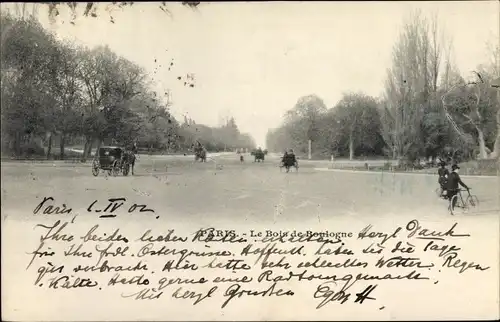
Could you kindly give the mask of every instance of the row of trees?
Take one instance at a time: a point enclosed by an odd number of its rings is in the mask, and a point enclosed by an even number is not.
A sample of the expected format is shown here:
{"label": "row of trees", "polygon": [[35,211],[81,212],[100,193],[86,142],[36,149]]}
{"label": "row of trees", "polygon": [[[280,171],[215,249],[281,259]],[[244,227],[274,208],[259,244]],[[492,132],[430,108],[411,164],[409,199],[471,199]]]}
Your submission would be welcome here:
{"label": "row of trees", "polygon": [[204,125],[197,124],[192,120],[185,117],[184,122],[181,127],[181,130],[185,133],[187,137],[193,137],[209,151],[232,151],[245,148],[250,150],[255,148],[256,146],[254,139],[248,134],[240,132],[234,118],[232,117],[226,120],[223,125],[216,127],[211,127]]}
{"label": "row of trees", "polygon": [[284,123],[281,127],[269,131],[266,137],[268,149],[276,152],[291,148],[300,153],[307,153],[309,141],[310,139],[314,156],[328,157],[332,155],[339,156],[348,156],[352,159],[356,155],[383,155],[385,145],[381,133],[381,123],[377,100],[361,93],[347,93],[333,108],[328,109],[321,98],[316,95],[309,95],[300,98],[293,109],[287,112]]}
{"label": "row of trees", "polygon": [[103,144],[117,144],[124,145],[137,142],[139,146],[150,150],[187,151],[196,140],[205,144],[209,150],[240,147],[252,148],[254,144],[252,138],[239,132],[234,119],[219,128],[197,125],[191,120],[180,123],[170,113],[170,95],[168,91],[160,94],[154,91],[145,71],[138,65],[118,55],[105,46],[89,49],[56,39],[54,35],[46,30],[33,18],[23,19],[2,13],[1,26],[2,47],[1,52],[1,94],[2,152],[12,153],[18,156],[29,153],[52,155],[55,143],[59,146],[59,157],[64,158],[66,145],[81,142],[84,147],[84,160],[92,149]]}
{"label": "row of trees", "polygon": [[383,97],[377,98],[360,93],[345,93],[340,101],[329,110],[318,96],[311,95],[300,98],[294,108],[288,112],[283,123],[279,128],[269,131],[267,138],[268,149],[280,151],[286,148],[294,148],[303,153],[307,151],[308,140],[312,140],[313,154],[324,156],[337,155],[353,158],[361,155],[375,155],[412,161],[422,158],[450,157],[455,158],[497,158],[500,147],[500,95],[497,88],[491,87],[494,81],[498,81],[500,62],[500,47],[493,50],[492,60],[477,67],[474,77],[463,76],[451,59],[451,45],[444,46],[436,18],[429,20],[424,17],[416,11],[405,24],[393,49],[392,66],[388,70]]}

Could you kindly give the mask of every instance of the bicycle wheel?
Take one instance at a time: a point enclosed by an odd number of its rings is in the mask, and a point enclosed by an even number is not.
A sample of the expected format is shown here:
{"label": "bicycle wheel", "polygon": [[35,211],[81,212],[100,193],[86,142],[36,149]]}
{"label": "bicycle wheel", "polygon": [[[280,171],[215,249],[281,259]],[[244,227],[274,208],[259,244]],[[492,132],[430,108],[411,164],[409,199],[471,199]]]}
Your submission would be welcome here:
{"label": "bicycle wheel", "polygon": [[477,197],[478,196],[472,195],[471,195],[467,197],[467,204],[473,207],[475,207],[479,206],[479,201]]}
{"label": "bicycle wheel", "polygon": [[461,206],[462,213],[465,213],[469,211],[470,207],[469,206],[469,202],[468,204],[467,199],[465,200],[462,199],[462,208]]}
{"label": "bicycle wheel", "polygon": [[[458,200],[458,196],[456,195],[455,195],[449,200],[449,206],[448,208],[451,214],[451,215],[455,215],[455,210],[457,207]],[[455,207],[452,206],[455,204]]]}

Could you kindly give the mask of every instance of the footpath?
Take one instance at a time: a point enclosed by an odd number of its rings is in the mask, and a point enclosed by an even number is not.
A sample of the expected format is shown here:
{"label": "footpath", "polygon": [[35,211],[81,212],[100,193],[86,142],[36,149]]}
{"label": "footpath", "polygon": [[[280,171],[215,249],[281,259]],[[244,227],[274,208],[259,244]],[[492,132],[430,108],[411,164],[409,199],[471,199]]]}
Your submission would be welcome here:
{"label": "footpath", "polygon": [[[303,158],[299,158],[299,166],[303,168],[314,168],[315,171],[330,172],[361,173],[359,174],[379,174],[383,173],[387,174],[404,175],[418,175],[437,176],[437,167],[433,168],[419,169],[407,169],[407,170],[392,168],[394,169],[383,169],[388,164],[392,166],[397,164],[397,160],[354,160],[338,159],[333,161],[329,160],[310,160]],[[475,178],[496,178],[500,181],[500,163],[497,163],[497,167],[492,169],[482,169],[477,167],[473,162],[468,162],[470,163],[461,164],[461,176]],[[275,159],[278,163],[281,156],[272,154],[270,159]]]}

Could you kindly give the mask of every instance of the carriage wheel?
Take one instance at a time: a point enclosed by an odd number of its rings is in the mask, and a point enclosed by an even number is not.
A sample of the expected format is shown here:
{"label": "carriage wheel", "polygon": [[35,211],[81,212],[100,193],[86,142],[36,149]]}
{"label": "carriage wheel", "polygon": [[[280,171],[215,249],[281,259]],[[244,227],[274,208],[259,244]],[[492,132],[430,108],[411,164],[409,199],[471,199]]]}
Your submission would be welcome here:
{"label": "carriage wheel", "polygon": [[128,176],[130,169],[130,165],[127,163],[126,163],[123,168],[123,174],[124,176]]}
{"label": "carriage wheel", "polygon": [[94,160],[92,164],[92,173],[94,176],[98,176],[100,168],[99,169],[99,164],[97,160]]}

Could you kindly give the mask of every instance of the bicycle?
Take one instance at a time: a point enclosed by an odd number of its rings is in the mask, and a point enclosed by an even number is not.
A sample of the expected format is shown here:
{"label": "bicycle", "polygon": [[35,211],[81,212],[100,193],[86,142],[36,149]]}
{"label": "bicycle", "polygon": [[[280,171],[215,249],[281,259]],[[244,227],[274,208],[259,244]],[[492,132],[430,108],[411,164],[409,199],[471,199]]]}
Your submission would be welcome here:
{"label": "bicycle", "polygon": [[[475,207],[479,205],[479,201],[477,197],[478,196],[473,195],[470,193],[470,189],[466,190],[464,189],[460,189],[457,194],[454,195],[449,201],[449,210],[451,214],[451,215],[455,215],[456,211],[456,208],[461,208],[463,213],[467,212],[470,208],[471,207]],[[464,199],[462,195],[461,191],[465,191],[469,192],[464,202]],[[452,205],[455,204],[455,206]]]}
{"label": "bicycle", "polygon": [[447,197],[442,193],[446,190],[440,187],[435,189],[435,192],[438,198],[442,199],[446,199]]}
{"label": "bicycle", "polygon": [[299,168],[298,162],[296,159],[295,162],[292,164],[286,163],[282,161],[281,160],[279,167],[281,172],[284,167],[286,169],[286,173],[290,172],[290,170],[293,166],[294,167],[296,171],[294,172],[298,172]]}

